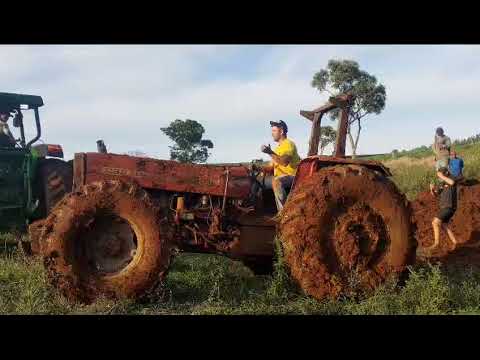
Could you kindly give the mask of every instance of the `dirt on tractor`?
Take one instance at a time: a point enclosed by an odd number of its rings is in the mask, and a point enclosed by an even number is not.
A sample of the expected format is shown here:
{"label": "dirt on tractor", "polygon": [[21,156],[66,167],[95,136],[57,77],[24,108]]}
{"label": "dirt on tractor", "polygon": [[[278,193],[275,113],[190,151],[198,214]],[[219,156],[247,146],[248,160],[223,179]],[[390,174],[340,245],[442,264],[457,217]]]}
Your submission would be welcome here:
{"label": "dirt on tractor", "polygon": [[284,244],[286,261],[290,266],[292,275],[310,295],[319,298],[329,295],[334,297],[360,289],[374,289],[390,275],[404,273],[405,266],[413,263],[415,254],[415,242],[410,224],[411,212],[405,198],[389,180],[370,170],[352,167],[336,167],[319,172],[293,193],[283,212],[280,227]]}
{"label": "dirt on tractor", "polygon": [[[134,184],[128,185],[118,182],[106,182],[99,185],[93,184],[84,187],[81,192],[74,193],[65,197],[43,224],[43,234],[46,240],[42,245],[42,252],[49,279],[67,298],[80,300],[89,304],[101,293],[111,297],[145,295],[154,291],[159,279],[165,277],[170,259],[169,253],[162,246],[167,238],[159,222],[158,210],[153,204],[144,190]],[[142,253],[141,259],[134,260],[136,251]],[[67,239],[63,243],[57,239]]]}
{"label": "dirt on tractor", "polygon": [[[438,261],[445,264],[451,264],[480,266],[480,248],[476,248],[462,247],[462,244],[472,244],[480,241],[480,184],[467,185],[458,186],[458,204],[456,213],[451,220],[448,225],[455,235],[460,245],[453,251],[453,245],[444,231],[441,232],[440,245],[438,249],[432,255],[429,259],[431,261]],[[417,226],[416,235],[419,247],[427,247],[433,245],[433,236],[432,221],[439,211],[438,202],[438,197],[432,195],[429,191],[420,193],[412,203],[412,207],[414,212],[414,220]]]}

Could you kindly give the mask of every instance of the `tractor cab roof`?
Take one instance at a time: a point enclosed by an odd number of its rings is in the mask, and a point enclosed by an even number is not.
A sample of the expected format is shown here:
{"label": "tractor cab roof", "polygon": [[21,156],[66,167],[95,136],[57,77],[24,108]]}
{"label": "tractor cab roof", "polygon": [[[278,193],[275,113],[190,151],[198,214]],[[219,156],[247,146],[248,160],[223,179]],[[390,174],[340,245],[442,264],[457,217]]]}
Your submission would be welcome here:
{"label": "tractor cab roof", "polygon": [[28,107],[28,109],[32,109],[40,107],[44,105],[43,100],[41,96],[29,95],[22,94],[8,93],[0,92],[0,108],[8,108],[8,110],[19,109],[23,105]]}

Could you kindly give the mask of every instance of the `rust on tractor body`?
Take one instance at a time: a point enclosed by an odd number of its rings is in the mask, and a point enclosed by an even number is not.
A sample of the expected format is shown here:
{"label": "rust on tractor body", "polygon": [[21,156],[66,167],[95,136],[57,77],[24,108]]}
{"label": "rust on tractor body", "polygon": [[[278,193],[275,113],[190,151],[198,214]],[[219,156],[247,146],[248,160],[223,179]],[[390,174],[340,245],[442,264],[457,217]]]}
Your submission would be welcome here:
{"label": "rust on tractor body", "polygon": [[312,175],[321,168],[337,165],[358,165],[373,170],[378,171],[385,176],[392,176],[390,170],[381,163],[377,161],[356,159],[316,155],[318,156],[311,156],[304,159],[300,162],[292,189],[304,180]]}
{"label": "rust on tractor body", "polygon": [[237,258],[248,256],[272,257],[275,224],[272,220],[274,205],[272,197],[270,206],[259,206],[253,213],[251,206],[242,206],[251,197],[253,180],[249,167],[239,164],[204,165],[181,163],[175,161],[136,157],[109,153],[76,153],[74,163],[74,180],[75,188],[79,189],[83,186],[101,181],[120,181],[135,184],[149,192],[154,201],[160,205],[170,227],[174,229],[172,239],[179,248],[185,251],[225,254]]}
{"label": "rust on tractor body", "polygon": [[[300,114],[312,122],[312,129],[309,144],[308,157],[301,162],[296,176],[295,183],[297,183],[307,176],[313,174],[313,169],[319,169],[327,166],[344,165],[357,165],[378,171],[385,176],[391,176],[389,169],[379,162],[370,160],[361,160],[352,158],[345,155],[346,138],[348,129],[348,111],[354,96],[349,93],[332,98],[324,105],[311,111],[300,110]],[[333,156],[319,156],[318,151],[321,135],[321,121],[324,114],[335,109],[339,109],[339,119],[334,153]]]}
{"label": "rust on tractor body", "polygon": [[[234,198],[243,199],[248,197],[250,193],[251,181],[248,176],[248,169],[240,164],[235,166],[225,166],[203,165],[180,163],[175,161],[140,158],[125,155],[92,153],[80,153],[75,155],[74,177],[76,186],[101,180],[121,180],[134,181],[140,186],[147,189],[204,194],[215,196],[222,196],[226,193],[228,198]],[[228,185],[227,182],[227,169],[228,171]]]}

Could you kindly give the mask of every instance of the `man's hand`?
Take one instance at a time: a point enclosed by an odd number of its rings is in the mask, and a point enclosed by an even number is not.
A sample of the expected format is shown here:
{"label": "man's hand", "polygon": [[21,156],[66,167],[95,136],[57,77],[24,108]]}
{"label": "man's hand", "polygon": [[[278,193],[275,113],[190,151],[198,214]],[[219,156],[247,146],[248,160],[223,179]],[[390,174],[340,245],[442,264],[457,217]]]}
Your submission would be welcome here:
{"label": "man's hand", "polygon": [[264,145],[261,146],[261,151],[266,154],[270,155],[273,154],[273,150],[271,148],[270,143],[268,146]]}
{"label": "man's hand", "polygon": [[430,191],[431,195],[435,195],[436,193],[434,184],[430,184]]}

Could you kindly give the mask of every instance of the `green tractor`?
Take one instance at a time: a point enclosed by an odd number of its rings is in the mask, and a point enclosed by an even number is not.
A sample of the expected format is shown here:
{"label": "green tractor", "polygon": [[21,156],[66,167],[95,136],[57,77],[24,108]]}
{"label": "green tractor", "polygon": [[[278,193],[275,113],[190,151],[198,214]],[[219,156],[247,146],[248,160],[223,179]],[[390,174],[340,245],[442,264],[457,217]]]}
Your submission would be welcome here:
{"label": "green tractor", "polygon": [[[60,145],[54,145],[41,143],[34,145],[41,138],[41,130],[39,108],[44,105],[43,100],[40,96],[24,95],[0,92],[0,232],[10,232],[16,234],[24,234],[29,224],[46,217],[57,202],[67,193],[71,191],[73,179],[73,173],[72,162],[63,161],[63,151]],[[36,131],[35,136],[27,141],[25,137],[24,119],[23,114],[28,111],[33,111]],[[21,241],[23,251],[30,251],[30,243]],[[8,122],[13,116],[13,135],[9,128]],[[15,138],[14,134],[18,132],[19,138]]]}

